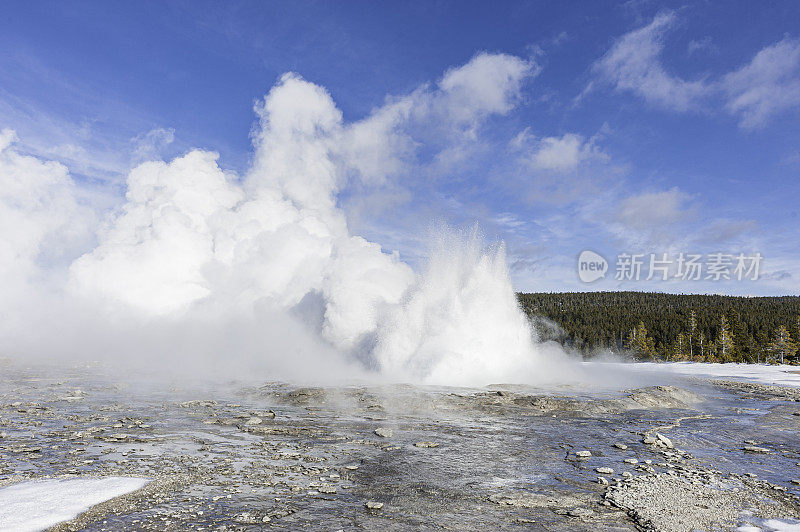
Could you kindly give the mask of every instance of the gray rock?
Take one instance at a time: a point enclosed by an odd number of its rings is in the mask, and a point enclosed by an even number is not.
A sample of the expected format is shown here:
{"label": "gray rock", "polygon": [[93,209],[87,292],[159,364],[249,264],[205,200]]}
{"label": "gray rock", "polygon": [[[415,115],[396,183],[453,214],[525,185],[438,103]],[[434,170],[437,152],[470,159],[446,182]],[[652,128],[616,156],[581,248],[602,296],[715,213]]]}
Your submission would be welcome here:
{"label": "gray rock", "polygon": [[609,467],[599,467],[595,469],[596,472],[602,474],[607,474],[609,475],[614,473],[613,469]]}
{"label": "gray rock", "polygon": [[659,442],[665,446],[669,449],[673,449],[674,445],[672,441],[668,438],[660,433],[656,433],[655,435]]}
{"label": "gray rock", "polygon": [[392,429],[381,427],[376,429],[375,428],[374,432],[377,436],[385,438],[389,438],[393,436],[393,432]]}
{"label": "gray rock", "polygon": [[7,449],[12,452],[23,453],[38,453],[42,451],[42,447],[36,446],[32,446],[21,445],[17,446],[12,446]]}
{"label": "gray rock", "polygon": [[753,453],[768,454],[772,451],[766,448],[749,445],[743,447],[744,452]]}
{"label": "gray rock", "polygon": [[254,515],[248,512],[244,512],[235,517],[235,521],[242,524],[253,524],[258,523]]}
{"label": "gray rock", "polygon": [[370,509],[371,510],[379,510],[383,508],[383,503],[381,502],[371,501],[367,501],[365,504],[366,508]]}
{"label": "gray rock", "polygon": [[620,443],[616,443],[612,445],[614,446],[614,447],[621,450],[627,450],[628,448],[628,446],[624,444]]}
{"label": "gray rock", "polygon": [[183,408],[202,407],[207,407],[205,408],[217,406],[217,402],[213,400],[193,400],[191,401],[186,401],[178,404]]}

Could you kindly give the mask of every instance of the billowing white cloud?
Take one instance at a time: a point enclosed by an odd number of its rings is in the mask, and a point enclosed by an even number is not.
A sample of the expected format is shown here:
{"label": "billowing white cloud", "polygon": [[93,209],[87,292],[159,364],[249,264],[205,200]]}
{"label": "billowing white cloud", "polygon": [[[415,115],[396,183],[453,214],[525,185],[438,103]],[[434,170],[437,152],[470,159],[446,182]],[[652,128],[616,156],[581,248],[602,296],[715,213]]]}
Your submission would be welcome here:
{"label": "billowing white cloud", "polygon": [[386,185],[388,177],[403,173],[410,174],[415,165],[420,163],[416,158],[416,151],[422,145],[434,152],[431,163],[440,169],[450,168],[466,158],[474,148],[480,124],[489,116],[506,114],[520,102],[523,83],[537,74],[539,69],[531,62],[512,55],[480,53],[466,64],[449,70],[436,85],[425,85],[405,96],[388,99],[385,105],[371,113],[368,117],[345,128],[337,148],[341,151],[340,159],[348,165],[347,171],[354,173],[367,185]]}
{"label": "billowing white cloud", "polygon": [[17,135],[9,128],[0,131],[0,283],[0,350],[8,354],[11,348],[18,347],[17,340],[23,337],[40,336],[44,333],[36,328],[32,319],[42,313],[63,288],[65,266],[93,242],[91,226],[95,223],[94,212],[80,202],[76,185],[62,164],[46,161],[21,153],[15,144]]}
{"label": "billowing white cloud", "polygon": [[518,57],[505,54],[494,54],[480,53],[465,65],[448,71],[438,84],[442,92],[440,97],[445,100],[444,107],[452,119],[458,123],[467,123],[488,114],[504,114],[510,111],[519,99],[522,81],[534,72],[534,65]]}
{"label": "billowing white cloud", "polygon": [[650,103],[675,110],[684,111],[695,106],[698,99],[707,94],[708,88],[703,81],[688,81],[667,72],[661,61],[660,56],[664,46],[663,37],[676,21],[675,13],[667,12],[656,16],[650,24],[630,32],[619,38],[608,52],[594,64],[593,69],[604,81],[611,84],[619,91],[632,91]]}
{"label": "billowing white cloud", "polygon": [[568,133],[561,137],[549,137],[542,139],[540,148],[533,156],[532,160],[535,165],[540,168],[562,170],[575,168],[586,155],[585,154],[583,138],[579,135]]}
{"label": "billowing white cloud", "polygon": [[15,147],[16,135],[13,130],[5,129],[0,132],[0,271],[2,275],[5,294],[22,288],[36,276],[37,283],[41,281],[41,269],[56,265],[74,257],[80,247],[86,245],[90,234],[89,226],[93,221],[93,213],[78,202],[76,187],[65,166],[54,162],[44,162],[34,157],[22,154]]}
{"label": "billowing white cloud", "polygon": [[187,308],[190,303],[209,294],[210,289],[202,271],[214,251],[213,218],[236,204],[242,195],[216,164],[216,153],[194,151],[170,163],[147,162],[134,169],[128,176],[126,202],[119,214],[101,234],[99,246],[73,263],[71,269],[73,284],[85,292],[104,295],[112,299],[145,310],[161,313]]}
{"label": "billowing white cloud", "polygon": [[582,135],[574,133],[566,133],[559,137],[546,137],[538,139],[532,135],[526,129],[515,137],[511,143],[512,148],[522,151],[527,162],[535,168],[546,170],[563,171],[574,170],[581,163],[591,158],[607,159],[606,155],[596,146],[594,139],[587,139]]}
{"label": "billowing white cloud", "polygon": [[342,158],[350,163],[350,170],[362,183],[373,186],[386,186],[389,182],[389,178],[398,176],[414,159],[414,153],[418,144],[408,131],[408,127],[416,114],[421,112],[419,100],[427,98],[422,88],[411,95],[391,100],[362,120],[353,124],[344,130],[341,144]]}
{"label": "billowing white cloud", "polygon": [[727,97],[726,108],[729,112],[740,116],[740,126],[747,129],[753,129],[764,125],[769,118],[786,110],[800,105],[800,42],[786,38],[778,43],[766,47],[757,53],[751,62],[739,69],[724,76],[721,82],[721,86]]}
{"label": "billowing white cloud", "polygon": [[[220,169],[214,152],[194,150],[169,162],[145,162],[128,173],[125,203],[110,216],[98,236],[98,245],[73,262],[69,270],[69,293],[84,306],[106,309],[110,315],[183,323],[200,317],[228,323],[232,317],[262,315],[300,317],[317,336],[343,353],[365,359],[400,378],[461,382],[506,379],[524,365],[527,370],[536,358],[530,329],[516,305],[502,249],[483,250],[475,237],[448,236],[451,249],[436,248],[427,273],[419,276],[394,253],[387,253],[377,244],[352,234],[338,200],[352,177],[365,184],[376,185],[413,166],[415,138],[431,123],[457,140],[442,143],[443,150],[476,131],[484,117],[509,111],[519,98],[520,82],[533,71],[530,64],[512,56],[480,54],[463,67],[449,71],[436,89],[428,86],[391,101],[360,122],[347,124],[327,91],[295,74],[285,74],[256,107],[260,124],[253,134],[255,153],[251,168],[242,177]],[[401,339],[394,325],[407,320],[430,324],[450,314],[451,331],[413,328]],[[494,304],[502,323],[479,327],[484,310]],[[464,359],[479,372],[453,372]],[[503,353],[503,365],[493,361],[496,353]]]}
{"label": "billowing white cloud", "polygon": [[342,175],[331,155],[334,148],[335,136],[342,128],[342,116],[325,89],[306,81],[294,74],[285,74],[256,110],[260,117],[261,129],[255,136],[256,156],[253,168],[247,177],[246,183],[249,189],[256,193],[262,189],[271,190],[275,188],[298,207],[321,206],[331,209],[342,183]]}
{"label": "billowing white cloud", "polygon": [[[326,296],[330,315],[324,330],[333,340],[354,343],[358,340],[351,324],[375,328],[362,314],[370,312],[377,296],[395,303],[411,280],[410,270],[393,256],[382,254],[380,247],[348,234],[344,215],[335,204],[343,173],[334,155],[342,126],[341,114],[325,90],[294,75],[285,75],[257,108],[262,128],[255,138],[256,156],[252,168],[241,182],[236,176],[224,173],[216,164],[217,154],[196,150],[168,164],[160,162],[143,163],[129,174],[126,206],[101,237],[100,246],[74,263],[71,269],[74,288],[83,293],[99,293],[149,312],[166,313],[186,310],[190,305],[207,298],[224,307],[251,306],[260,300],[282,309],[298,304],[308,293],[319,292]],[[358,297],[348,296],[337,276],[364,281],[355,289]],[[369,280],[373,268],[382,272],[391,289]]]}

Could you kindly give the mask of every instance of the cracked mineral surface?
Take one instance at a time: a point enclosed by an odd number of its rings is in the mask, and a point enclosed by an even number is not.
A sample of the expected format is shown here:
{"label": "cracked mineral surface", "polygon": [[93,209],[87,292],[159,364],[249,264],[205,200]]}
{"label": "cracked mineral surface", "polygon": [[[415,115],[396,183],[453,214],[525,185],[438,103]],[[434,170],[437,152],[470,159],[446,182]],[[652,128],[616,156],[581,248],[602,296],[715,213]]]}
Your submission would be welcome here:
{"label": "cracked mineral surface", "polygon": [[26,480],[118,476],[151,479],[143,488],[95,506],[53,530],[400,530],[415,529],[476,530],[722,530],[768,522],[794,523],[800,516],[800,404],[796,389],[750,383],[688,379],[672,385],[595,392],[567,387],[494,386],[478,389],[394,385],[372,386],[304,387],[264,380],[221,383],[123,377],[101,366],[36,366],[0,360],[0,488]]}

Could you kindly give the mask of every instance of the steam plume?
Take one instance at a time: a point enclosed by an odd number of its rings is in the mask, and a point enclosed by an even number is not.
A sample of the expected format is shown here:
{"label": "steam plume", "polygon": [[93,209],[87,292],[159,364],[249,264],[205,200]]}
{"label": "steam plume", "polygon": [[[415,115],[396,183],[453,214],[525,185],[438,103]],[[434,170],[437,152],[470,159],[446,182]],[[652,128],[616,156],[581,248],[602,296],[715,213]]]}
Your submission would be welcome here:
{"label": "steam plume", "polygon": [[[534,65],[513,56],[480,54],[465,66],[447,72],[436,87],[425,86],[405,97],[394,99],[360,122],[346,124],[327,91],[295,74],[285,74],[256,107],[259,122],[254,137],[254,161],[243,176],[221,169],[215,152],[194,150],[169,162],[150,160],[130,171],[124,201],[114,212],[97,214],[82,202],[65,166],[21,154],[15,147],[13,131],[0,134],[0,220],[4,238],[0,244],[0,273],[7,287],[0,298],[0,348],[7,352],[51,354],[53,350],[90,354],[112,350],[133,357],[198,357],[208,361],[231,356],[268,361],[267,367],[288,377],[297,366],[338,367],[342,372],[371,370],[389,378],[438,383],[471,384],[536,377],[537,349],[531,328],[515,302],[502,244],[485,247],[477,231],[464,234],[443,229],[433,238],[426,268],[418,275],[394,253],[385,253],[379,245],[349,232],[347,219],[338,202],[339,193],[356,179],[366,186],[378,186],[399,175],[413,153],[421,123],[436,123],[448,137],[470,136],[485,116],[508,112],[516,103],[522,81],[534,74]],[[94,235],[98,218],[105,220]]]}

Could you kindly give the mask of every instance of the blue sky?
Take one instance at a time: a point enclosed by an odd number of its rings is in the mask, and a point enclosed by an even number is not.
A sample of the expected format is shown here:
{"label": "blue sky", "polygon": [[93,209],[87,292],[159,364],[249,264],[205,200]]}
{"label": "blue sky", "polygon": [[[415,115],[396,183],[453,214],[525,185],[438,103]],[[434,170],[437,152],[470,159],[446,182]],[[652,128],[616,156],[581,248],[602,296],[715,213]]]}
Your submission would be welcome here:
{"label": "blue sky", "polygon": [[[20,151],[66,164],[88,201],[103,209],[120,203],[129,169],[144,160],[174,157],[196,147],[218,151],[222,167],[243,174],[252,158],[253,106],[288,71],[328,90],[347,122],[356,123],[380,113],[389,103],[424,90],[435,96],[449,73],[483,55],[517,59],[527,70],[506,87],[501,106],[453,132],[423,119],[402,127],[413,144],[386,181],[367,185],[353,179],[338,196],[353,231],[417,263],[424,254],[424,234],[434,220],[466,227],[477,221],[489,240],[505,239],[515,288],[528,291],[625,289],[742,294],[800,294],[800,215],[800,7],[797,3],[559,2],[13,2],[0,12],[0,128],[15,129]],[[613,262],[621,253],[762,254],[760,281],[622,281],[614,279]],[[575,258],[585,249],[595,250],[613,264],[607,278],[587,285],[578,280]],[[476,70],[475,76],[495,76],[495,69]]]}

